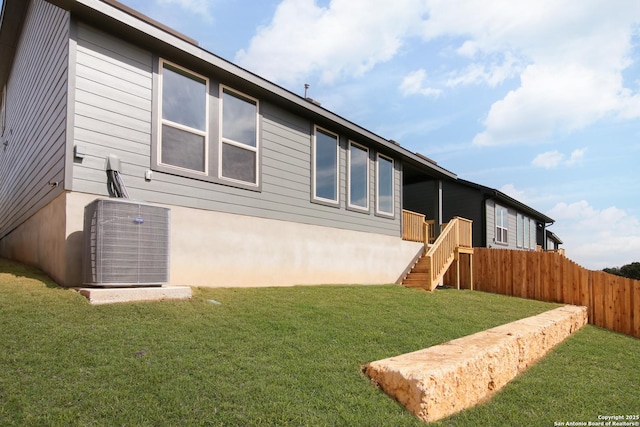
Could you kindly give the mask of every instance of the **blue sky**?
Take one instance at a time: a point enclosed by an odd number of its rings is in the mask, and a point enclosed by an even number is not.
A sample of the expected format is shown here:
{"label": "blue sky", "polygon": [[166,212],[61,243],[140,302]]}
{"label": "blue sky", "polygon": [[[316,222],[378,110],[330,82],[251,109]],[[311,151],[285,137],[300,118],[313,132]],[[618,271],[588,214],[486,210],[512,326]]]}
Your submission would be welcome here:
{"label": "blue sky", "polygon": [[551,229],[563,239],[568,256],[585,267],[595,269],[640,261],[640,2],[634,0],[496,0],[479,2],[475,0],[138,0],[120,0],[127,5],[195,39],[204,48],[302,96],[305,82],[310,85],[308,95],[330,110],[386,138],[397,140],[406,148],[427,155],[462,178],[498,189],[557,220]]}
{"label": "blue sky", "polygon": [[303,96],[305,82],[310,85],[308,95],[321,102],[324,107],[380,135],[431,158],[460,177],[498,189],[557,220],[551,228],[564,242],[568,257],[588,268],[598,269],[640,261],[640,2],[636,0],[393,0],[119,0],[125,4],[197,40],[202,47]]}

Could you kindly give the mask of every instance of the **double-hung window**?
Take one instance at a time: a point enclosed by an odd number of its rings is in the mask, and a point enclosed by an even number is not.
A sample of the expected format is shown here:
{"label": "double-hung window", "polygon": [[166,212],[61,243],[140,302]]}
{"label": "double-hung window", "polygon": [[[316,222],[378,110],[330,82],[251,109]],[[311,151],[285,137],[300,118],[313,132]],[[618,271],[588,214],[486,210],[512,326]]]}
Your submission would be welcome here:
{"label": "double-hung window", "polygon": [[[524,246],[524,240],[525,228],[524,226],[527,221],[522,214],[518,213],[517,215],[516,232],[516,246],[520,248]],[[528,233],[528,228],[527,231]]]}
{"label": "double-hung window", "polygon": [[530,218],[529,227],[530,245],[530,249],[536,249],[537,245],[537,228],[536,221]]}
{"label": "double-hung window", "polygon": [[339,149],[338,136],[332,133],[316,127],[313,142],[313,198],[319,201],[328,202],[334,204],[338,204],[339,174]]}
{"label": "double-hung window", "polygon": [[221,85],[220,92],[221,105],[220,120],[220,134],[219,177],[224,179],[257,185],[259,176],[258,169],[259,165],[258,152],[259,148],[258,127],[258,100],[225,87]]}
{"label": "double-hung window", "polygon": [[159,162],[167,166],[201,174],[208,174],[208,89],[209,83],[208,79],[162,60],[160,69],[161,83],[160,108],[161,116],[160,127]]}
{"label": "double-hung window", "polygon": [[495,241],[498,243],[508,244],[508,212],[506,208],[496,204],[495,209],[496,232]]}
{"label": "double-hung window", "polygon": [[348,173],[349,179],[348,190],[348,206],[356,209],[369,210],[369,152],[367,148],[350,141],[348,155]]}
{"label": "double-hung window", "polygon": [[392,216],[394,215],[394,163],[392,159],[380,154],[377,154],[377,159],[376,200],[376,212],[383,215]]}

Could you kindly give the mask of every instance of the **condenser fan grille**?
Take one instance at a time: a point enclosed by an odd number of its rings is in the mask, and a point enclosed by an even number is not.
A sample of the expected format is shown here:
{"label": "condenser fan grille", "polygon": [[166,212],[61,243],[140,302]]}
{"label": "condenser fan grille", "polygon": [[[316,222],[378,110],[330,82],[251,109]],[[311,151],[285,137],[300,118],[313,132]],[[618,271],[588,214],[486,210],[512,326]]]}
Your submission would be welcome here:
{"label": "condenser fan grille", "polygon": [[169,209],[152,205],[136,203],[115,199],[98,199],[85,207],[85,247],[84,280],[86,284],[105,286],[123,286],[161,284],[168,282],[169,246],[169,227],[170,213]]}

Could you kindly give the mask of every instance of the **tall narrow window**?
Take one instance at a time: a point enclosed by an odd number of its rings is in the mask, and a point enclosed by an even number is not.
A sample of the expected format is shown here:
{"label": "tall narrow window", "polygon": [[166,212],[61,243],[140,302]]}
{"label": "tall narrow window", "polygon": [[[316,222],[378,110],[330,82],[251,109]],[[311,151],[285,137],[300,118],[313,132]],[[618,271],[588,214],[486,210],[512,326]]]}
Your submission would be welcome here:
{"label": "tall narrow window", "polygon": [[523,247],[524,241],[524,234],[529,231],[527,230],[526,232],[524,227],[525,223],[525,219],[522,214],[518,213],[517,215],[516,230],[516,246],[519,247]]}
{"label": "tall narrow window", "polygon": [[313,181],[314,185],[313,194],[315,199],[337,203],[338,201],[338,177],[339,179],[338,167],[339,163],[338,158],[339,148],[337,135],[323,130],[317,127],[315,131],[314,144]]}
{"label": "tall narrow window", "polygon": [[177,66],[161,61],[161,107],[160,160],[162,164],[203,173],[207,172],[208,109],[207,105],[208,79],[197,75]]}
{"label": "tall narrow window", "polygon": [[531,220],[530,219],[525,217],[524,220],[524,226],[522,231],[524,236],[524,248],[528,249],[531,248],[530,239],[530,224]]}
{"label": "tall narrow window", "polygon": [[221,87],[221,141],[220,148],[221,152],[219,173],[222,178],[253,184],[258,184],[258,151],[259,147],[258,128],[258,101],[247,96],[231,90],[225,87]]}
{"label": "tall narrow window", "polygon": [[530,225],[529,223],[530,231],[529,230],[530,238],[530,248],[532,249],[536,249],[537,245],[537,230],[536,221],[532,219],[530,219]]}
{"label": "tall narrow window", "polygon": [[369,154],[368,149],[350,141],[348,154],[349,182],[349,186],[348,203],[350,207],[367,210],[369,209]]}
{"label": "tall narrow window", "polygon": [[495,207],[496,231],[495,241],[498,243],[508,244],[508,214],[507,209],[501,206],[497,205]]}
{"label": "tall narrow window", "polygon": [[386,215],[394,215],[394,179],[393,175],[394,171],[393,160],[382,155],[378,154],[377,159],[377,199],[376,197],[377,212]]}

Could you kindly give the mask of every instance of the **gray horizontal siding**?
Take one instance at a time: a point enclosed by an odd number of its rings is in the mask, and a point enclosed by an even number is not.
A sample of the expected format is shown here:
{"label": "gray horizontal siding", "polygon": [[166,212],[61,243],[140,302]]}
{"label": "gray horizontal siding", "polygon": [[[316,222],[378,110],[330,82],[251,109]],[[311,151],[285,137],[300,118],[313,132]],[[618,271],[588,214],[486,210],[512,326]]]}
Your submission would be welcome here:
{"label": "gray horizontal siding", "polygon": [[486,215],[487,219],[486,223],[487,231],[487,246],[496,248],[517,249],[516,240],[516,225],[517,221],[516,218],[517,212],[512,208],[504,204],[498,203],[497,204],[507,209],[508,215],[508,244],[495,243],[496,226],[495,219],[495,209],[496,203],[494,200],[488,199],[486,202]]}
{"label": "gray horizontal siding", "polygon": [[[145,181],[144,174],[151,167],[153,58],[152,53],[83,24],[79,24],[77,34],[74,140],[86,153],[84,159],[75,159],[73,175],[73,190],[106,196],[105,156],[116,154],[121,160],[123,178],[131,197],[139,200],[332,227],[400,236],[401,186],[400,165],[395,161],[395,219],[382,218],[375,215],[375,156],[371,160],[370,213],[346,210],[346,139],[341,138],[340,175],[340,207],[331,207],[311,202],[311,134],[314,123],[260,99],[261,124],[261,191],[253,191],[226,185],[155,171],[151,181]],[[212,88],[218,83],[215,75],[207,75],[212,81]],[[215,149],[216,143],[210,143],[210,148]],[[212,89],[213,96],[217,96],[217,91]],[[242,91],[242,86],[233,88]]]}
{"label": "gray horizontal siding", "polygon": [[[3,237],[51,201],[63,191],[66,127],[66,106],[67,88],[69,17],[65,11],[41,0],[34,0],[30,5],[7,84],[7,97],[5,138],[8,145],[0,151],[0,237]],[[47,183],[56,181],[61,185],[52,187]]]}

